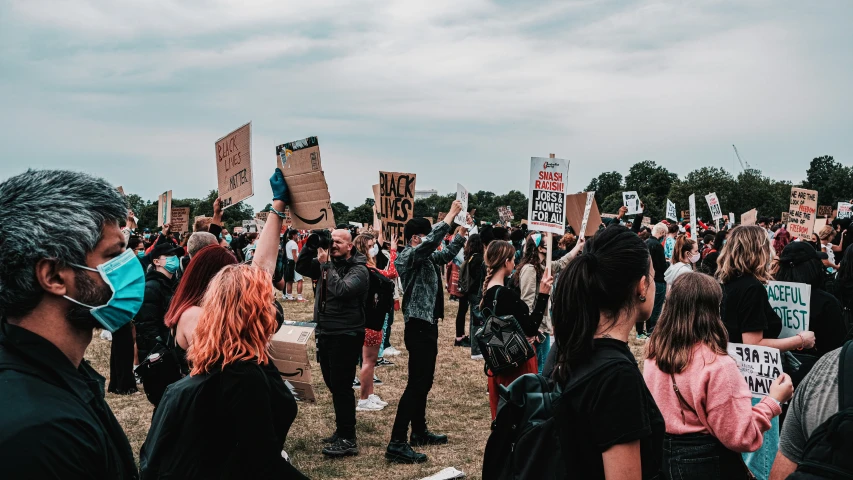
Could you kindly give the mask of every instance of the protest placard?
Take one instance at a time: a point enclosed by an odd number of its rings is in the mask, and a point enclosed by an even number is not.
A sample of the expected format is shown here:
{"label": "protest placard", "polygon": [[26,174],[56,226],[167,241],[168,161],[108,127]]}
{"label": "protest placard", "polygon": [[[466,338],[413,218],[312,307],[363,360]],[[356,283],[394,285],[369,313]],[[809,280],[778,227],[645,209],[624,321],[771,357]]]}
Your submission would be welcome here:
{"label": "protest placard", "polygon": [[562,235],[565,233],[566,212],[566,195],[565,188],[569,167],[569,161],[564,159],[532,157],[530,167],[530,179],[528,219],[528,224],[531,230],[555,233]]}
{"label": "protest placard", "polygon": [[242,226],[245,231],[249,233],[255,233],[259,231],[259,226],[257,220],[242,220]]}
{"label": "protest placard", "polygon": [[464,226],[467,225],[468,199],[468,192],[462,184],[457,183],[457,194],[456,199],[462,203],[462,211],[456,216],[454,220],[456,224]]}
{"label": "protest placard", "polygon": [[736,224],[736,220],[734,212],[729,212],[728,222],[733,226]]}
{"label": "protest placard", "polygon": [[583,193],[571,194],[566,196],[566,219],[568,224],[571,225],[576,235],[582,234],[586,237],[594,236],[602,222],[598,207],[594,197],[594,192],[585,192]]}
{"label": "protest placard", "polygon": [[833,212],[833,206],[831,205],[820,205],[822,206],[818,206],[817,212],[817,216],[828,217],[832,216]]}
{"label": "protest placard", "polygon": [[679,213],[681,213],[681,218],[682,220],[689,221],[690,219],[690,211],[688,210],[683,210]]}
{"label": "protest placard", "polygon": [[122,186],[118,186],[117,189],[117,190],[122,196],[126,196]]}
{"label": "protest placard", "polygon": [[782,321],[782,330],[778,338],[786,338],[794,336],[798,333],[809,331],[811,286],[807,284],[790,282],[769,281],[765,287],[767,291],[769,301],[773,309]]}
{"label": "protest placard", "polygon": [[171,209],[170,232],[189,232],[189,227],[190,207],[172,207]]}
{"label": "protest placard", "polygon": [[511,210],[511,206],[499,206],[498,209],[499,218],[501,222],[508,222],[514,220],[514,216]]}
{"label": "protest placard", "polygon": [[651,218],[649,217],[645,217],[644,215],[641,220],[641,224],[644,226],[650,226],[651,224]]}
{"label": "protest placard", "polygon": [[[382,221],[383,239],[390,240],[393,235],[398,236],[398,242],[404,242],[404,226],[414,215],[414,198],[416,182],[416,174],[411,173],[387,172],[379,171],[380,211]],[[440,215],[440,221],[445,219]]]}
{"label": "protest placard", "polygon": [[172,191],[170,190],[163,193],[158,196],[158,215],[157,219],[158,223],[157,226],[160,227],[171,222],[172,195]]}
{"label": "protest placard", "polygon": [[666,218],[676,222],[678,221],[676,205],[667,198],[666,211]]}
{"label": "protest placard", "polygon": [[690,233],[692,239],[698,239],[698,233],[696,227],[696,215],[695,194],[691,194],[689,197],[689,201]]}
{"label": "protest placard", "polygon": [[223,209],[228,208],[245,199],[253,196],[253,185],[251,153],[251,121],[216,141],[215,146],[219,197]]}
{"label": "protest placard", "polygon": [[261,220],[265,222],[267,221],[270,213],[269,211],[261,211],[263,212],[258,212],[255,214],[255,218]]}
{"label": "protest placard", "polygon": [[836,219],[844,219],[853,218],[853,204],[846,202],[838,202],[837,212],[836,215]]}
{"label": "protest placard", "polygon": [[824,217],[825,218],[821,218],[819,217],[815,219],[814,230],[812,231],[816,234],[819,234],[820,230],[824,228],[826,226],[828,219]]}
{"label": "protest placard", "polygon": [[309,137],[304,139],[286,143],[276,147],[277,163],[285,178],[290,192],[290,213],[293,226],[298,229],[308,229],[335,228],[334,214],[331,207],[330,196],[322,167],[319,146],[317,137]]}
{"label": "protest placard", "polygon": [[755,225],[757,220],[757,209],[751,209],[741,215],[741,224],[746,226],[751,225]]}
{"label": "protest placard", "polygon": [[628,215],[635,215],[643,212],[642,211],[638,194],[636,191],[622,192],[623,200],[623,205],[627,207],[628,211],[625,213]]}
{"label": "protest placard", "polygon": [[774,348],[754,345],[735,343],[729,342],[727,348],[728,355],[734,359],[753,396],[758,398],[769,395],[770,386],[776,378],[780,376],[782,372],[781,355],[779,350]]}
{"label": "protest placard", "polygon": [[791,192],[787,223],[787,231],[794,237],[802,240],[811,241],[817,209],[818,192],[814,190],[803,189],[796,187],[792,187]]}
{"label": "protest placard", "polygon": [[712,220],[716,221],[723,216],[721,207],[718,199],[715,193],[712,192],[705,196],[711,215]]}

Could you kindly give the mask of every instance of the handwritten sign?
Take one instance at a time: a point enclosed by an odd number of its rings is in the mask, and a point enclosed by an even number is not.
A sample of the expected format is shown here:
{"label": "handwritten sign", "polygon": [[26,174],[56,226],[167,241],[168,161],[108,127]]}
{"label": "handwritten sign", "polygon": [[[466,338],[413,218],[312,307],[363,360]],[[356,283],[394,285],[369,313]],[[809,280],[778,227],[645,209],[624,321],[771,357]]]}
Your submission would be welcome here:
{"label": "handwritten sign", "polygon": [[594,190],[586,193],[587,194],[581,226],[579,233],[585,235],[592,205],[594,201]]}
{"label": "handwritten sign", "polygon": [[379,171],[380,213],[382,221],[383,238],[389,240],[394,235],[398,236],[400,243],[404,241],[404,226],[414,215],[414,200],[416,180],[416,174],[412,173],[385,172]]}
{"label": "handwritten sign", "polygon": [[170,190],[163,193],[158,196],[158,215],[157,219],[159,228],[171,222],[172,195],[172,191]]}
{"label": "handwritten sign", "polygon": [[853,204],[846,202],[839,202],[838,204],[836,218],[841,219],[853,218]]}
{"label": "handwritten sign", "polygon": [[689,221],[690,219],[690,211],[688,210],[683,210],[679,213],[681,213],[681,219]]}
{"label": "handwritten sign", "polygon": [[690,228],[691,228],[690,232],[691,238],[696,239],[698,238],[698,234],[696,226],[696,213],[695,194],[691,194],[689,197],[689,206]]}
{"label": "handwritten sign", "polygon": [[728,355],[734,359],[750,390],[754,397],[760,398],[769,395],[770,386],[776,378],[782,374],[781,354],[778,349],[763,346],[734,343],[729,342],[727,348]]}
{"label": "handwritten sign", "polygon": [[823,206],[818,206],[817,213],[818,217],[819,216],[827,217],[832,216],[833,210],[833,206],[831,205],[821,205]]}
{"label": "handwritten sign", "polygon": [[625,213],[628,215],[635,215],[643,212],[642,211],[638,194],[636,191],[622,192],[623,200],[623,205],[627,207],[628,211]]}
{"label": "handwritten sign", "polygon": [[678,221],[676,205],[667,198],[666,211],[666,218],[676,222]]}
{"label": "handwritten sign", "polygon": [[262,212],[258,212],[255,214],[255,218],[261,220],[265,222],[267,221],[270,213],[269,211],[264,211]]}
{"label": "handwritten sign", "polygon": [[791,192],[787,231],[794,237],[802,240],[811,241],[817,209],[818,192],[814,190],[809,190],[796,187],[792,187]]}
{"label": "handwritten sign", "polygon": [[457,194],[456,199],[462,203],[462,211],[456,216],[454,220],[456,224],[464,226],[467,225],[468,199],[469,195],[467,189],[463,186],[461,184],[457,184]]}
{"label": "handwritten sign", "polygon": [[715,193],[712,192],[705,196],[707,204],[708,204],[712,219],[716,221],[724,216],[723,215],[719,201]]}
{"label": "handwritten sign", "polygon": [[171,210],[170,231],[183,233],[189,231],[190,207],[172,207]]}
{"label": "handwritten sign", "polygon": [[736,218],[734,212],[729,212],[728,221],[728,222],[730,226],[734,226],[736,223]]}
{"label": "handwritten sign", "polygon": [[809,330],[811,285],[791,282],[771,281],[765,287],[767,291],[768,299],[776,314],[782,321],[782,330],[778,338],[788,338]]}
{"label": "handwritten sign", "polygon": [[561,235],[565,234],[566,208],[566,193],[565,188],[569,167],[569,161],[565,159],[532,157],[530,171],[530,189],[528,216],[528,224],[531,229],[546,232],[556,233]]}
{"label": "handwritten sign", "polygon": [[497,208],[498,210],[499,218],[501,222],[508,222],[514,220],[514,216],[511,210],[511,206],[501,206]]}
{"label": "handwritten sign", "polygon": [[757,220],[757,209],[752,209],[746,212],[741,215],[741,225],[747,226],[750,225],[755,225]]}
{"label": "handwritten sign", "polygon": [[216,159],[219,196],[223,210],[228,208],[245,199],[253,196],[253,185],[251,151],[251,121],[225,136],[215,142]]}

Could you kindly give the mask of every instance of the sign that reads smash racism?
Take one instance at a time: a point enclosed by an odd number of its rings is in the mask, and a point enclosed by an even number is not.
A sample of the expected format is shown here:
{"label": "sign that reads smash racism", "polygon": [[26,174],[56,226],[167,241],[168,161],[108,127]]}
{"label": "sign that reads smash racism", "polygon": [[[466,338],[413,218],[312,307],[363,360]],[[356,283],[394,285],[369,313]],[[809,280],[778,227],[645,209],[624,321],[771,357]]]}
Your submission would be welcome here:
{"label": "sign that reads smash racism", "polygon": [[569,161],[564,159],[532,157],[530,175],[530,197],[528,215],[528,224],[531,230],[556,233],[561,235],[565,234],[566,195],[565,184],[568,175]]}
{"label": "sign that reads smash racism", "polygon": [[794,187],[791,190],[790,204],[787,222],[787,230],[793,236],[802,240],[811,241],[817,210],[818,191],[810,190]]}
{"label": "sign that reads smash racism", "polygon": [[707,204],[708,204],[712,219],[716,221],[724,216],[723,215],[719,201],[716,194],[712,192],[705,196]]}
{"label": "sign that reads smash racism", "polygon": [[766,286],[769,301],[773,309],[782,322],[782,329],[778,338],[787,338],[809,330],[811,286],[807,284],[790,282],[770,281]]}
{"label": "sign that reads smash racism", "polygon": [[380,213],[382,221],[383,238],[389,239],[394,235],[398,236],[399,241],[404,241],[404,225],[413,218],[416,178],[416,174],[410,173],[384,172],[380,171],[379,191],[380,195]]}
{"label": "sign that reads smash racism", "polygon": [[727,347],[727,354],[734,359],[750,390],[754,397],[768,396],[771,383],[782,374],[782,369],[780,351],[774,348],[754,345],[750,345],[730,342]]}
{"label": "sign that reads smash racism", "polygon": [[243,200],[253,196],[253,187],[251,153],[251,121],[216,141],[215,146],[217,165],[218,191],[223,209],[230,207]]}

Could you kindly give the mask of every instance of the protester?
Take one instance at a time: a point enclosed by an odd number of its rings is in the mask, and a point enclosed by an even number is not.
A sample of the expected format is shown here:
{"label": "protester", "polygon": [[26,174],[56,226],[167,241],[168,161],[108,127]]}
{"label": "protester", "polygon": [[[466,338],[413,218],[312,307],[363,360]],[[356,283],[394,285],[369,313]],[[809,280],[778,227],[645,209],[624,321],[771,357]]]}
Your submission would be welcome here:
{"label": "protester", "polygon": [[[541,239],[540,234],[534,233],[528,237],[525,253],[522,260],[525,277],[522,281],[522,292],[528,294],[528,283],[538,280],[537,291],[534,295],[533,307],[529,307],[514,289],[504,287],[506,280],[514,270],[514,261],[515,249],[509,242],[497,240],[490,243],[485,256],[486,274],[483,287],[483,295],[480,306],[485,316],[513,316],[522,329],[529,342],[534,348],[543,343],[534,341],[540,332],[540,327],[548,305],[553,278],[548,271],[542,267],[538,255],[538,244]],[[539,373],[537,357],[533,356],[524,364],[488,376],[488,391],[492,420],[496,416],[499,397],[499,385],[507,386],[520,376],[530,373]],[[537,273],[538,268],[542,268],[542,273]],[[536,256],[531,258],[530,251]]]}
{"label": "protester", "polygon": [[666,270],[664,274],[666,289],[669,290],[676,279],[681,275],[694,271],[695,264],[699,261],[700,256],[697,243],[693,240],[682,235],[677,239],[670,265]]}
{"label": "protester", "polygon": [[[457,235],[447,248],[437,251],[442,239],[450,229],[454,219],[462,210],[462,202],[455,200],[445,218],[431,227],[428,220],[418,217],[409,220],[404,227],[405,248],[398,256],[395,265],[402,282],[404,294],[402,308],[405,321],[404,339],[409,356],[407,385],[399,403],[389,445],[386,450],[386,459],[400,463],[421,463],[427,460],[426,455],[414,451],[411,446],[440,445],[448,443],[448,437],[430,432],[427,427],[426,416],[427,397],[432,387],[438,350],[438,319],[444,317],[444,298],[441,282],[440,267],[452,261],[464,244],[464,237]],[[412,428],[410,442],[406,442],[410,423]]]}
{"label": "protester", "polygon": [[114,333],[129,323],[141,306],[145,287],[144,272],[132,250],[126,249],[126,239],[118,224],[127,217],[126,199],[107,181],[81,173],[53,170],[30,170],[0,183],[0,375],[0,466],[3,478],[64,479],[81,478],[104,479],[137,479],[139,473],[127,438],[104,398],[104,379],[83,358],[97,327]]}
{"label": "protester", "polygon": [[663,453],[663,477],[667,479],[698,478],[727,480],[750,478],[739,453],[758,450],[763,441],[763,433],[771,428],[771,419],[782,413],[781,403],[787,402],[793,394],[791,379],[784,373],[771,384],[769,395],[752,407],[752,395],[736,363],[727,353],[727,335],[719,313],[722,291],[719,285],[712,277],[698,273],[684,273],[673,283],[658,325],[658,331],[647,344],[643,376],[657,406],[661,409],[666,425]]}
{"label": "protester", "polygon": [[667,235],[668,229],[666,225],[662,223],[657,223],[653,229],[650,238],[644,240],[648,247],[655,272],[655,276],[654,280],[656,284],[654,307],[648,320],[636,324],[637,339],[646,339],[653,332],[664,303],[666,296],[667,286],[664,274],[668,266],[663,245],[665,235]]}
{"label": "protester", "polygon": [[831,274],[839,268],[839,266],[835,261],[835,252],[841,252],[841,245],[833,245],[832,243],[837,233],[831,225],[825,225],[818,234],[820,242],[820,251],[826,254],[827,258],[823,262],[824,265]]}
{"label": "protester", "polygon": [[[140,462],[143,480],[150,478],[306,478],[282,456],[282,447],[298,410],[294,397],[271,362],[267,349],[271,337],[278,327],[275,310],[269,300],[274,296],[271,273],[274,268],[282,219],[277,215],[269,215],[266,229],[258,245],[253,265],[227,265],[214,276],[203,297],[198,325],[187,353],[192,368],[190,376],[170,386],[154,416],[151,428],[140,452]],[[288,194],[287,186],[279,169],[270,180],[274,195],[273,209],[283,211]]]}
{"label": "protester", "polygon": [[145,359],[157,343],[158,338],[164,342],[168,333],[164,325],[164,318],[176,286],[174,276],[180,265],[179,257],[183,255],[183,249],[175,244],[163,241],[153,248],[151,253],[153,269],[146,274],[144,302],[134,320],[136,331],[136,342],[140,362]]}
{"label": "protester", "polygon": [[322,441],[328,445],[321,450],[324,455],[335,457],[357,455],[355,400],[353,390],[353,368],[357,363],[365,338],[365,321],[363,307],[369,287],[369,275],[366,256],[355,251],[349,229],[335,229],[331,235],[331,243],[326,236],[322,242],[318,233],[312,233],[297,259],[296,272],[318,281],[315,297],[314,320],[317,324],[316,341],[319,361],[324,382],[332,395],[335,413],[336,432]]}
{"label": "protester", "polygon": [[783,224],[775,233],[773,244],[774,251],[777,257],[781,255],[783,249],[792,241],[790,233],[787,230]]}
{"label": "protester", "polygon": [[[294,230],[289,230],[286,234],[287,241],[285,247],[285,252],[287,260],[287,264],[285,267],[285,281],[286,289],[284,297],[286,301],[294,301],[303,302],[307,301],[302,297],[303,287],[303,278],[295,269],[296,261],[299,255],[299,247],[296,240],[298,239],[298,231]],[[297,296],[293,297],[293,288],[295,282],[296,284]]]}
{"label": "protester", "polygon": [[825,254],[816,252],[807,242],[794,242],[787,245],[782,252],[774,278],[778,281],[801,283],[811,286],[809,305],[808,329],[813,332],[816,339],[813,349],[801,351],[801,353],[819,357],[842,346],[847,339],[848,332],[842,317],[842,310],[840,302],[824,289],[826,278],[822,262]]}
{"label": "protester", "polygon": [[717,233],[713,241],[713,248],[704,256],[700,268],[700,272],[713,276],[716,274],[720,252],[724,246],[728,235],[728,230],[722,230]]}
{"label": "protester", "polygon": [[848,247],[845,251],[837,274],[832,286],[832,292],[836,298],[840,301],[842,308],[842,314],[847,332],[849,334],[853,333],[853,248]]}
{"label": "protester", "polygon": [[[655,292],[654,271],[647,247],[637,235],[622,226],[612,226],[600,231],[587,243],[583,254],[569,264],[560,277],[554,294],[553,317],[556,344],[551,354],[554,365],[553,378],[562,386],[559,420],[560,444],[568,471],[578,478],[591,479],[620,478],[629,472],[644,479],[655,479],[661,468],[664,421],[627,345],[629,334],[639,320],[651,317]],[[546,367],[544,374],[549,377],[551,368]]]}
{"label": "protester", "polygon": [[[374,318],[365,318],[365,331],[364,342],[361,355],[362,359],[362,365],[359,376],[360,388],[360,396],[355,411],[375,411],[382,410],[388,404],[374,393],[374,373],[378,358],[379,351],[383,340],[383,328],[389,311],[385,310]],[[378,248],[375,239],[372,235],[363,234],[356,237],[354,243],[356,250],[366,258],[366,265],[369,270],[392,280],[397,277],[397,272],[393,262],[397,256],[396,250],[397,240],[396,236],[391,237],[391,261],[385,270],[379,270],[376,266],[376,258],[378,254]],[[379,299],[368,295],[367,302],[373,302]],[[380,292],[376,292],[375,297],[378,297]]]}
{"label": "protester", "polygon": [[679,228],[678,224],[670,224],[668,227],[668,232],[664,246],[665,259],[671,260],[675,245],[677,236],[679,235]]}
{"label": "protester", "polygon": [[[536,303],[540,299],[538,295],[545,271],[548,239],[542,233],[535,232],[529,235],[525,243],[524,252],[512,278],[512,285],[528,308],[528,315],[537,310]],[[535,347],[537,359],[535,373],[541,373],[550,350],[552,327],[549,308],[545,308],[542,320],[537,333],[529,336],[535,337],[533,343]],[[583,236],[576,241],[573,250],[564,254],[559,260],[552,262],[551,267],[551,274],[552,278],[558,275],[571,261],[575,259],[583,247],[585,241]],[[508,385],[513,380],[522,374],[532,372],[524,372],[514,376],[506,375],[503,380],[513,377],[505,383],[498,382],[502,385]],[[495,402],[492,413],[493,418],[496,412],[497,394],[497,383],[495,387]],[[502,265],[489,260],[488,264],[500,268]],[[481,309],[489,304],[481,302]],[[512,275],[512,268],[506,276]],[[495,272],[495,276],[500,276],[500,272]],[[485,286],[482,292],[487,292]]]}
{"label": "protester", "polygon": [[[469,308],[469,331],[473,336],[483,324],[484,320],[479,306],[482,293],[482,286],[485,275],[485,268],[483,260],[484,248],[480,234],[473,234],[468,237],[464,249],[464,261],[468,275],[468,289],[465,295]],[[464,346],[464,328],[465,312],[461,310],[460,302],[460,311],[457,315],[456,324],[456,339],[454,345]],[[483,359],[477,342],[470,341],[470,336],[467,341],[470,344],[472,359]]]}
{"label": "protester", "polygon": [[[131,395],[138,392],[134,371],[135,355],[135,343],[132,321],[112,333],[112,340],[110,344],[110,379],[107,391],[119,395]],[[128,239],[127,250],[133,252],[137,259],[141,259],[140,252],[144,257],[144,244],[140,237],[131,235]]]}

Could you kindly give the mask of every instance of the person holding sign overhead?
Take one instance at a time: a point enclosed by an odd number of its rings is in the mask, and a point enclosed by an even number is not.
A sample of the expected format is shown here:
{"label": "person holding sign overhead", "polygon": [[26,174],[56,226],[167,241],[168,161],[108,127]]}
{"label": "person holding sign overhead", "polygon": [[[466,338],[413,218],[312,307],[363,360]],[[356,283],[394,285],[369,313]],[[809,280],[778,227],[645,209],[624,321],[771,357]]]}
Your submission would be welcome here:
{"label": "person holding sign overhead", "polygon": [[718,310],[723,294],[719,285],[712,277],[688,271],[672,283],[656,332],[648,342],[643,374],[645,381],[664,417],[667,432],[664,438],[663,470],[664,478],[748,479],[747,470],[738,452],[756,451],[763,443],[763,433],[771,429],[771,420],[782,413],[781,404],[793,396],[793,386],[790,378],[783,372],[770,386],[770,394],[753,406],[752,395],[734,359],[727,354],[727,334]]}

